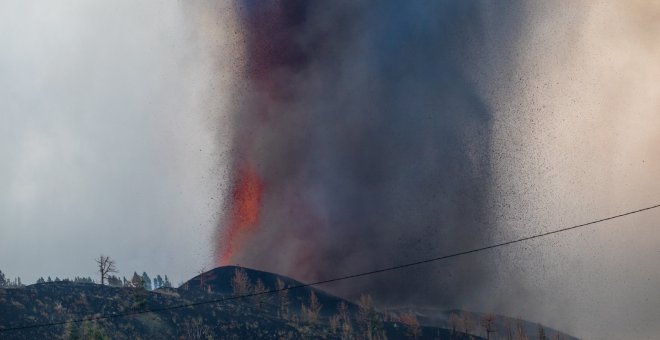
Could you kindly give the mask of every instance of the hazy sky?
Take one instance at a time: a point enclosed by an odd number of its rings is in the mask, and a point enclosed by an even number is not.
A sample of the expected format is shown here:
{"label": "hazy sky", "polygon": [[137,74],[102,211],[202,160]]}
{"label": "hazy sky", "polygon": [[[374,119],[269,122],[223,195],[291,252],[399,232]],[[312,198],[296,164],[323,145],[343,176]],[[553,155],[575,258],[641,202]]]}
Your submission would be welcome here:
{"label": "hazy sky", "polygon": [[[492,219],[506,235],[513,237],[580,223],[660,203],[660,61],[660,6],[649,1],[607,2],[582,2],[564,1],[533,6],[529,22],[524,24],[525,37],[517,48],[516,70],[511,74],[494,75],[496,84],[492,99],[495,110],[493,153],[496,169],[494,188],[498,202]],[[500,271],[492,295],[506,297],[494,300],[495,307],[520,315],[537,315],[539,319],[585,338],[622,339],[652,339],[659,335],[660,277],[660,228],[660,211],[656,210],[552,237],[498,252],[502,258]]]}
{"label": "hazy sky", "polygon": [[21,275],[24,282],[33,282],[40,276],[95,276],[94,258],[102,253],[115,258],[121,275],[129,276],[135,271],[167,274],[178,282],[210,263],[210,231],[215,224],[222,183],[222,139],[227,132],[222,119],[225,101],[223,88],[231,77],[227,71],[233,61],[227,56],[233,45],[229,35],[231,23],[223,20],[221,8],[213,14],[213,21],[208,20],[197,7],[185,7],[174,1],[100,1],[69,0],[54,2],[28,1],[1,1],[0,7],[0,270],[11,276]]}

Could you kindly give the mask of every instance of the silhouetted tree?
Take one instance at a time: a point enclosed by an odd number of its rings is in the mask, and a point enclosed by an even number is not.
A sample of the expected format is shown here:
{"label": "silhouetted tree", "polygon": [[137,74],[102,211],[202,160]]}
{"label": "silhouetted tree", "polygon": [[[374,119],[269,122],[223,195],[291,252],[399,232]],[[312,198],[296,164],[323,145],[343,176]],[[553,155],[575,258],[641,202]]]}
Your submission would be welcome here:
{"label": "silhouetted tree", "polygon": [[405,325],[407,330],[406,335],[414,339],[420,338],[422,331],[421,333],[421,328],[417,318],[415,314],[411,311],[401,315],[399,319]]}
{"label": "silhouetted tree", "polygon": [[80,277],[76,276],[73,282],[76,283],[94,283],[93,279],[90,277]]}
{"label": "silhouetted tree", "polygon": [[462,323],[459,315],[453,312],[451,313],[450,313],[448,322],[450,327],[452,331],[452,337],[456,332],[459,327],[460,328]]}
{"label": "silhouetted tree", "polygon": [[496,331],[495,328],[495,323],[496,319],[494,315],[492,314],[485,314],[481,319],[481,325],[485,332],[487,336],[487,339],[490,339],[490,333],[494,333]]}
{"label": "silhouetted tree", "polygon": [[98,266],[101,279],[101,285],[105,284],[105,281],[110,273],[117,273],[115,262],[107,256],[101,255],[95,260]]}
{"label": "silhouetted tree", "polygon": [[340,318],[338,314],[336,314],[329,317],[328,323],[330,330],[331,334],[336,334],[340,327],[341,321],[340,323]]}
{"label": "silhouetted tree", "polygon": [[278,293],[279,310],[278,312],[280,318],[286,319],[288,316],[289,301],[288,296],[288,290],[285,289],[286,287],[284,282],[279,278],[277,278],[276,285]]}
{"label": "silhouetted tree", "polygon": [[41,284],[45,283],[45,281],[43,277],[40,277],[36,282],[37,284]]}
{"label": "silhouetted tree", "polygon": [[123,285],[122,281],[117,276],[111,275],[112,276],[108,276],[107,281],[108,281],[108,285],[114,287],[122,287]]}
{"label": "silhouetted tree", "polygon": [[206,269],[205,267],[204,267],[203,267],[197,271],[198,277],[199,275],[200,285],[200,290],[205,290]]}
{"label": "silhouetted tree", "polygon": [[146,272],[143,272],[142,277],[143,282],[144,284],[144,288],[147,290],[152,290],[152,282],[150,278]]}
{"label": "silhouetted tree", "polygon": [[371,340],[375,338],[378,333],[380,327],[377,313],[374,306],[373,300],[369,294],[362,294],[358,302],[359,309],[358,316],[358,320],[362,329],[364,337]]}
{"label": "silhouetted tree", "polygon": [[135,271],[134,274],[131,279],[130,282],[130,286],[134,288],[144,288],[144,282],[142,276],[138,275]]}
{"label": "silhouetted tree", "polygon": [[136,309],[143,309],[146,305],[147,301],[148,293],[145,287],[143,278],[135,272],[130,282],[130,285],[132,289],[133,299],[133,303],[132,307]]}
{"label": "silhouetted tree", "polygon": [[237,268],[232,279],[231,284],[233,291],[234,296],[240,296],[245,295],[250,293],[251,289],[251,284],[248,276],[244,269],[240,268]]}
{"label": "silhouetted tree", "polygon": [[154,287],[152,288],[157,289],[163,287],[163,281],[162,277],[158,274],[154,280]]}
{"label": "silhouetted tree", "polygon": [[461,320],[462,326],[464,333],[468,334],[472,334],[471,333],[474,328],[475,324],[474,319],[471,313],[466,311],[462,311],[461,314]]}
{"label": "silhouetted tree", "polygon": [[521,320],[517,320],[516,325],[516,331],[515,340],[527,340],[528,338],[523,324]]}
{"label": "silhouetted tree", "polygon": [[265,293],[269,291],[268,290],[268,289],[260,278],[259,280],[258,278],[253,291],[255,295],[256,294],[258,294],[254,296],[255,303],[256,302],[259,309],[260,310],[262,309],[264,304],[271,302],[272,298],[272,295]]}
{"label": "silhouetted tree", "polygon": [[18,288],[23,287],[20,277],[16,277],[13,281],[3,273],[0,270],[0,288]]}
{"label": "silhouetted tree", "polygon": [[340,323],[340,327],[342,338],[348,338],[351,333],[353,328],[348,308],[348,304],[342,300],[337,306],[337,314],[339,318]]}
{"label": "silhouetted tree", "polygon": [[313,290],[310,290],[309,305],[307,306],[301,304],[302,313],[308,323],[314,325],[318,323],[319,319],[320,310],[323,308]]}
{"label": "silhouetted tree", "polygon": [[165,275],[163,285],[163,287],[170,288],[172,288],[172,285],[167,276],[168,275]]}

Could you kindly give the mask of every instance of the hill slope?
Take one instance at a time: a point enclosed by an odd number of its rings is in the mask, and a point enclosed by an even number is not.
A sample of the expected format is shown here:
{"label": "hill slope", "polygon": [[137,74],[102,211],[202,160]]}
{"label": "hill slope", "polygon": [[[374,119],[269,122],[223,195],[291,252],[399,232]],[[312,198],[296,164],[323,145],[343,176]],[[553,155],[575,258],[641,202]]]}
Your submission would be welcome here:
{"label": "hill slope", "polygon": [[[0,338],[5,339],[246,339],[260,338],[265,339],[363,339],[370,328],[372,334],[390,339],[407,338],[408,327],[390,315],[379,313],[372,309],[360,310],[355,304],[311,287],[289,290],[286,297],[269,294],[265,300],[256,297],[209,303],[204,302],[229,296],[233,293],[231,282],[237,270],[244,270],[251,285],[260,279],[268,290],[275,288],[278,278],[288,286],[301,285],[298,281],[271,273],[235,267],[221,267],[197,276],[178,288],[168,288],[151,291],[126,287],[120,288],[91,284],[64,282],[37,284],[15,289],[0,289]],[[455,333],[441,327],[421,326],[419,339],[469,339],[465,334]],[[309,297],[312,291],[317,295],[320,306],[315,317],[310,312]],[[341,301],[347,305],[343,318],[338,315],[337,306]],[[48,326],[11,330],[6,329],[40,324],[53,324]],[[66,323],[71,320],[87,320],[99,318],[100,320]],[[150,310],[160,310],[153,313],[142,313]]]}
{"label": "hill slope", "polygon": [[[235,292],[232,286],[232,280],[235,276],[237,271],[242,271],[246,274],[249,284],[253,289],[257,282],[262,281],[264,291],[272,291],[278,288],[277,281],[280,280],[285,288],[296,287],[304,285],[304,283],[288,277],[268,272],[234,266],[225,266],[216,268],[194,277],[178,288],[193,291],[203,291],[224,296],[233,296]],[[335,312],[338,305],[343,302],[347,304],[349,311],[357,313],[358,307],[351,302],[323,291],[315,287],[301,287],[303,288],[292,289],[287,291],[290,307],[299,312],[301,305],[309,303],[310,293],[314,292],[323,308],[321,310],[321,315],[329,315]],[[274,297],[278,294],[273,292],[272,296]]]}

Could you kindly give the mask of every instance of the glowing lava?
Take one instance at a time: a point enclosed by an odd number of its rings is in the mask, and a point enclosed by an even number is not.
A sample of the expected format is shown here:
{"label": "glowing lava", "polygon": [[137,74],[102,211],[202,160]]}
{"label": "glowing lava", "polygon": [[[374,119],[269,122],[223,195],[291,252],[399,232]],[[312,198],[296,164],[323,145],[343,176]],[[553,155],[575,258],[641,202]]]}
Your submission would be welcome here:
{"label": "glowing lava", "polygon": [[243,164],[236,173],[235,184],[228,206],[228,212],[225,218],[227,227],[225,233],[221,251],[218,260],[221,265],[229,265],[236,250],[240,248],[245,236],[255,230],[259,219],[261,202],[264,186],[263,181],[249,164]]}
{"label": "glowing lava", "polygon": [[247,56],[245,76],[259,95],[251,96],[249,105],[237,107],[234,134],[235,152],[232,156],[234,174],[232,180],[233,186],[224,208],[224,216],[217,229],[216,262],[220,265],[230,264],[233,259],[249,241],[249,236],[255,233],[259,223],[264,187],[264,181],[255,170],[253,165],[246,159],[254,159],[255,136],[263,129],[270,131],[273,120],[283,118],[271,116],[272,106],[277,107],[288,100],[290,96],[287,86],[282,86],[281,74],[284,69],[299,68],[304,61],[304,53],[297,46],[293,33],[298,24],[302,24],[304,17],[297,15],[288,15],[292,8],[299,5],[286,1],[276,2],[269,4],[256,2],[241,9],[241,17],[245,26],[245,48]]}

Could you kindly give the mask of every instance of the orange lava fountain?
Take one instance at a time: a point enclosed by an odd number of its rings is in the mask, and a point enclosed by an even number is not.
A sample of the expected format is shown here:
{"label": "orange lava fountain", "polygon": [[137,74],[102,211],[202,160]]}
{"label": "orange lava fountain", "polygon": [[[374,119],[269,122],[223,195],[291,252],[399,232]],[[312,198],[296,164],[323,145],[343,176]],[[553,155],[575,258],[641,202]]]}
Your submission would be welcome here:
{"label": "orange lava fountain", "polygon": [[222,250],[219,254],[218,262],[222,265],[226,265],[230,264],[235,252],[241,245],[244,241],[244,237],[249,233],[255,230],[259,219],[261,202],[264,186],[263,181],[249,164],[244,164],[238,169],[234,183],[235,183],[230,200],[228,204],[229,209],[225,219],[227,227],[222,244]]}
{"label": "orange lava fountain", "polygon": [[264,181],[255,170],[249,160],[254,146],[254,137],[262,126],[269,124],[269,106],[276,102],[286,101],[287,93],[280,84],[277,76],[282,68],[301,63],[301,56],[291,36],[284,34],[273,35],[273,32],[280,32],[292,24],[286,20],[287,2],[274,2],[273,6],[256,6],[248,8],[253,11],[246,19],[246,49],[249,59],[245,75],[260,93],[265,94],[263,97],[253,98],[248,110],[243,106],[236,124],[236,152],[233,159],[235,163],[234,173],[232,179],[233,187],[226,202],[224,218],[219,224],[216,247],[216,264],[221,265],[231,264],[234,258],[249,241],[249,237],[257,231],[264,190]]}

